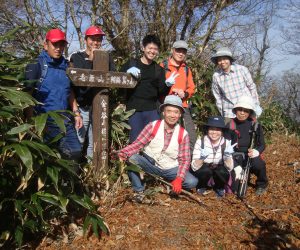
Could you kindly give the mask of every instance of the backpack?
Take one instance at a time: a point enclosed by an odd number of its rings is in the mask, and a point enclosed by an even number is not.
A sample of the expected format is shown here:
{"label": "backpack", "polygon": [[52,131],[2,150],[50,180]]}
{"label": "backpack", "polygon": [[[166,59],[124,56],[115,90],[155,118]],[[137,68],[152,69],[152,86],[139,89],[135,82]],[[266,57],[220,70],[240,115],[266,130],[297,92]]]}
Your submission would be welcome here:
{"label": "backpack", "polygon": [[[187,65],[184,67],[184,68],[186,75],[186,90],[188,87],[188,79],[189,69]],[[168,59],[167,59],[163,61],[163,63],[165,71],[171,71],[168,66],[169,66],[168,63]]]}
{"label": "backpack", "polygon": [[[157,120],[156,124],[155,124],[151,134],[151,141],[154,138],[157,133],[158,130],[160,126],[162,120]],[[182,140],[183,140],[184,128],[180,126],[180,128],[178,136],[178,144],[181,144]]]}

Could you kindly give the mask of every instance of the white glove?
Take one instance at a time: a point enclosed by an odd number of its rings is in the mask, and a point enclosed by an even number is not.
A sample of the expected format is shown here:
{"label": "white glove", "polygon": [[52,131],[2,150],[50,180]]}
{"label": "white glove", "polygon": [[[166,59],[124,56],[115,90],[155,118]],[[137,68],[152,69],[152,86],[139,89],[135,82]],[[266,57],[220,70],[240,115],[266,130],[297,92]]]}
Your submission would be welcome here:
{"label": "white glove", "polygon": [[236,180],[240,180],[242,176],[241,177],[242,173],[243,170],[241,166],[238,166],[234,168],[235,176],[235,178]]}
{"label": "white glove", "polygon": [[256,109],[255,110],[256,116],[257,118],[261,115],[263,110],[262,109],[259,105],[256,105]]}
{"label": "white glove", "polygon": [[200,159],[203,160],[204,160],[209,156],[210,152],[205,148],[203,149],[201,149],[200,155]]}
{"label": "white glove", "polygon": [[170,87],[174,85],[175,83],[176,76],[177,77],[180,75],[175,73],[177,72],[172,72],[172,74],[167,78],[165,82],[168,87]]}
{"label": "white glove", "polygon": [[254,149],[252,149],[252,155],[248,157],[253,158],[258,157],[260,154],[258,150]]}
{"label": "white glove", "polygon": [[238,144],[236,143],[232,145],[227,145],[224,151],[224,156],[225,158],[229,158],[234,152],[234,147]]}
{"label": "white glove", "polygon": [[135,77],[135,78],[139,78],[140,74],[140,69],[139,69],[136,67],[132,67],[128,69],[127,72],[128,73]]}

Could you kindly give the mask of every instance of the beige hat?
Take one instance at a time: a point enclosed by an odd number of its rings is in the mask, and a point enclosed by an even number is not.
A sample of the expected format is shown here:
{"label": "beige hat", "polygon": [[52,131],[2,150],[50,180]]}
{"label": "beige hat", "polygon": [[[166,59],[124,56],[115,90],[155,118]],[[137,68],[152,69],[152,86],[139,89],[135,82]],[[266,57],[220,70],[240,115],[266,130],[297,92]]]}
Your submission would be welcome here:
{"label": "beige hat", "polygon": [[251,110],[253,115],[255,115],[255,103],[252,97],[250,96],[244,95],[240,97],[237,102],[234,106],[232,110],[233,112],[234,113],[235,113],[235,109],[239,107]]}
{"label": "beige hat", "polygon": [[159,109],[162,113],[163,108],[166,106],[175,106],[179,108],[182,112],[183,113],[185,112],[183,107],[181,98],[179,96],[175,95],[167,95],[165,99],[163,104],[160,105]]}
{"label": "beige hat", "polygon": [[217,58],[220,57],[225,57],[223,56],[229,57],[233,62],[235,59],[233,57],[231,50],[227,47],[223,47],[219,48],[211,58],[211,61],[216,64],[217,62]]}

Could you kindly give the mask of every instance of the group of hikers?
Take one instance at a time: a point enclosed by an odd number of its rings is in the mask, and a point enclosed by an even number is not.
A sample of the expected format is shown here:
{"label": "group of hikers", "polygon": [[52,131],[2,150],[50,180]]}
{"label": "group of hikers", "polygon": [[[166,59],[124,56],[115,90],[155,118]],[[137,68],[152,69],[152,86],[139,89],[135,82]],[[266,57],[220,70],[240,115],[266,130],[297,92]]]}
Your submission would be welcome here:
{"label": "group of hikers", "polygon": [[[234,63],[232,52],[226,47],[220,47],[210,59],[217,67],[213,75],[212,90],[220,116],[211,116],[203,127],[203,136],[197,138],[196,129],[189,109],[189,100],[195,92],[195,86],[191,69],[186,63],[188,44],[182,40],[175,41],[172,46],[170,56],[158,64],[154,61],[160,50],[160,39],[155,35],[146,35],[142,41],[142,57],[129,60],[121,67],[121,71],[131,74],[138,82],[135,88],[124,91],[127,110],[136,110],[128,120],[131,127],[129,134],[130,144],[117,152],[119,159],[135,165],[147,173],[162,177],[171,183],[173,193],[178,194],[184,189],[189,190],[194,189],[201,195],[206,195],[209,189],[213,189],[218,197],[223,197],[226,192],[237,192],[238,184],[247,163],[251,162],[251,172],[256,175],[256,194],[261,195],[265,192],[268,184],[265,163],[261,156],[265,146],[262,128],[256,120],[262,112],[259,102],[256,86],[247,68]],[[105,34],[100,27],[92,26],[85,31],[85,50],[73,53],[70,58],[70,63],[64,58],[63,53],[67,43],[66,34],[59,29],[50,29],[46,35],[44,43],[44,49],[35,62],[26,66],[26,79],[37,81],[26,89],[41,103],[26,111],[27,116],[58,110],[71,110],[73,114],[65,113],[66,132],[58,141],[58,147],[63,157],[79,162],[82,155],[83,144],[87,144],[86,156],[90,160],[93,156],[92,111],[93,92],[91,88],[73,86],[66,73],[67,67],[93,69],[94,50],[100,49]],[[133,200],[143,202],[145,183],[138,172],[127,171],[134,191]],[[62,132],[52,119],[48,119],[45,134],[45,141],[49,141]],[[115,67],[112,59],[109,58],[109,70],[114,71]]]}

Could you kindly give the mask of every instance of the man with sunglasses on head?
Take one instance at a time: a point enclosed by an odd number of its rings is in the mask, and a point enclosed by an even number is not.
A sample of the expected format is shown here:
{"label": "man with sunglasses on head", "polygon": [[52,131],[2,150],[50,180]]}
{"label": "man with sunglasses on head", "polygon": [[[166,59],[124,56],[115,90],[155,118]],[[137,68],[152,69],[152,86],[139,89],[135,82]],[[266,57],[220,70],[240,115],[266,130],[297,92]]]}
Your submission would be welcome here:
{"label": "man with sunglasses on head", "polygon": [[169,91],[169,95],[172,94],[178,95],[181,98],[185,112],[183,114],[183,120],[185,129],[189,132],[190,142],[191,153],[193,150],[197,137],[194,123],[192,119],[189,107],[188,100],[192,97],[195,92],[195,86],[192,74],[191,69],[187,66],[186,61],[188,46],[186,42],[182,40],[178,40],[173,43],[171,51],[171,56],[160,64],[165,70],[166,78],[173,77],[175,82]]}
{"label": "man with sunglasses on head", "polygon": [[261,115],[262,111],[259,101],[256,86],[252,79],[251,75],[248,69],[242,65],[234,64],[233,63],[235,59],[233,58],[232,53],[229,48],[225,47],[220,47],[217,51],[211,58],[211,60],[218,68],[213,75],[212,87],[212,91],[215,98],[217,107],[222,116],[225,118],[225,122],[228,123],[230,119],[235,117],[235,114],[231,111],[234,105],[242,95],[251,96],[255,102],[255,112],[257,117]]}

